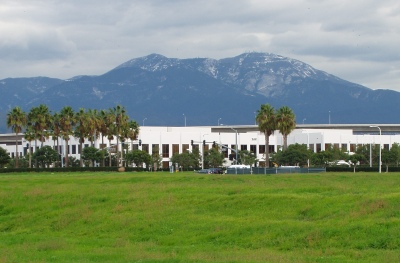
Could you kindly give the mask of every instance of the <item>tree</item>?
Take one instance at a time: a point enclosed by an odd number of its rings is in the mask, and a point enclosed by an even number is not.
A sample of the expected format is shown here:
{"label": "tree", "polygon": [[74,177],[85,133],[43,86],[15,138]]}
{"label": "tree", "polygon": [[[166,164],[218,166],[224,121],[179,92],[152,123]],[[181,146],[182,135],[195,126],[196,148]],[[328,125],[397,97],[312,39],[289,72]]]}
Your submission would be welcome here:
{"label": "tree", "polygon": [[289,107],[285,106],[284,106],[280,108],[279,108],[276,113],[276,126],[280,133],[282,134],[283,138],[283,150],[287,150],[287,139],[288,135],[296,128],[295,116],[293,112]]}
{"label": "tree", "polygon": [[274,108],[271,105],[267,104],[263,104],[257,112],[256,121],[258,125],[259,130],[264,133],[265,139],[265,166],[269,168],[269,138],[275,130],[276,128],[276,116]]}
{"label": "tree", "polygon": [[399,161],[400,155],[400,149],[399,144],[395,143],[395,145],[394,143],[390,149],[391,150],[386,149],[382,149],[382,163],[385,164],[386,168],[386,172],[388,172],[388,169],[389,165],[397,165]]}
{"label": "tree", "polygon": [[44,146],[34,152],[33,159],[35,160],[42,165],[40,166],[42,167],[48,167],[52,164],[58,160],[59,156],[57,152],[49,146]]}
{"label": "tree", "polygon": [[[111,145],[111,141],[113,140],[116,133],[115,118],[115,116],[112,109],[109,109],[104,117],[105,118],[104,121],[106,128],[107,126],[106,132],[107,138],[109,142],[110,147]],[[111,168],[112,164],[112,156],[110,153],[109,158],[109,165]]]}
{"label": "tree", "polygon": [[32,157],[32,141],[36,138],[34,129],[30,123],[28,123],[27,127],[24,133],[24,137],[29,143],[29,154],[28,167],[31,168],[32,166],[32,161],[31,163]]}
{"label": "tree", "polygon": [[348,159],[351,163],[353,167],[354,171],[353,169],[354,173],[355,173],[356,166],[360,164],[364,159],[365,161],[365,157],[364,155],[355,153],[356,154],[350,155],[349,155]]}
{"label": "tree", "polygon": [[60,151],[59,143],[59,139],[61,132],[61,119],[59,113],[55,112],[53,116],[53,122],[51,128],[53,132],[53,140],[56,140],[57,142],[56,146],[58,154],[62,155],[62,151]]}
{"label": "tree", "polygon": [[291,145],[284,151],[280,151],[275,154],[273,158],[274,162],[275,162],[281,165],[290,165],[303,166],[307,165],[309,159],[312,153],[312,151],[308,149],[307,150],[307,145],[303,144],[299,144],[297,143]]}
{"label": "tree", "polygon": [[241,150],[243,151],[239,151],[239,157],[241,161],[241,164],[253,166],[256,163],[257,159],[254,153],[251,152],[247,150]]}
{"label": "tree", "polygon": [[198,152],[194,151],[195,152],[184,152],[180,154],[174,154],[170,159],[170,160],[174,165],[177,164],[184,170],[188,170],[190,167],[195,168],[199,167],[200,156]]}
{"label": "tree", "polygon": [[223,165],[224,161],[224,154],[220,152],[217,148],[211,148],[211,149],[205,152],[204,155],[204,162],[206,167],[219,167]]}
{"label": "tree", "polygon": [[151,161],[153,168],[155,171],[160,168],[162,168],[162,159],[161,155],[157,152],[153,153],[152,153],[151,157]]}
{"label": "tree", "polygon": [[18,145],[18,135],[26,125],[27,123],[27,117],[20,107],[16,106],[7,114],[7,127],[10,128],[10,126],[12,130],[16,135],[15,141],[16,143],[16,149],[15,156],[16,158],[15,167],[18,168],[18,160],[19,156]]}
{"label": "tree", "polygon": [[82,160],[89,161],[91,162],[90,166],[93,167],[95,161],[101,161],[102,159],[102,155],[103,155],[97,148],[93,147],[85,147],[82,151],[81,158]]}
{"label": "tree", "polygon": [[[89,116],[88,115],[83,108],[80,108],[78,112],[75,113],[75,124],[74,137],[79,139],[79,149],[80,147],[82,153],[83,149],[83,145],[85,141],[85,138],[87,138],[89,133],[88,124],[90,120]],[[80,166],[83,167],[83,160],[84,160],[81,156],[80,161]]]}
{"label": "tree", "polygon": [[31,108],[30,112],[28,114],[28,121],[31,125],[34,131],[36,138],[34,139],[39,139],[40,143],[41,141],[41,146],[43,146],[44,141],[49,138],[50,134],[49,130],[52,124],[52,116],[47,106],[43,104],[40,104],[39,106]]}
{"label": "tree", "polygon": [[134,150],[129,152],[128,152],[125,157],[125,158],[128,163],[132,163],[132,162],[138,167],[143,167],[143,164],[146,164],[146,167],[149,167],[151,162],[151,157],[147,152],[140,150]]}
{"label": "tree", "polygon": [[115,129],[117,140],[116,154],[117,156],[117,165],[119,165],[119,141],[121,137],[123,134],[122,132],[126,127],[128,121],[128,117],[126,114],[125,108],[120,105],[115,106],[112,111],[115,117],[115,125],[116,129]]}
{"label": "tree", "polygon": [[319,166],[321,165],[326,167],[330,162],[334,161],[333,154],[332,152],[328,151],[322,151],[315,153],[311,153],[310,158],[311,163],[315,165]]}
{"label": "tree", "polygon": [[69,148],[68,143],[71,135],[73,135],[73,128],[75,124],[76,120],[75,119],[75,115],[73,110],[70,106],[66,106],[61,109],[60,114],[60,129],[61,127],[60,133],[62,137],[65,141],[65,166],[68,167],[69,155]]}
{"label": "tree", "polygon": [[0,167],[3,168],[4,168],[4,166],[8,164],[11,158],[10,157],[7,151],[1,147],[0,148]]}

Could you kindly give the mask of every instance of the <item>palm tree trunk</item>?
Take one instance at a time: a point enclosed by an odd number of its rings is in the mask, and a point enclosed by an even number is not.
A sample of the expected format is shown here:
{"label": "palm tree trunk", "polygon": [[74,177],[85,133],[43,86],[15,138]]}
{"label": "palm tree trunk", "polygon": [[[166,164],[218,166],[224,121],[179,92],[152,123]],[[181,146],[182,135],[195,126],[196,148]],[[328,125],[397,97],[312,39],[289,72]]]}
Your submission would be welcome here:
{"label": "palm tree trunk", "polygon": [[65,145],[66,143],[65,152],[65,167],[68,167],[68,158],[69,152],[68,139],[65,139]]}
{"label": "palm tree trunk", "polygon": [[80,142],[80,167],[83,167],[83,160],[81,155],[82,155],[83,146],[82,148],[83,145],[81,140]]}
{"label": "palm tree trunk", "polygon": [[266,133],[265,136],[265,167],[269,168],[270,164],[269,163],[269,137]]}
{"label": "palm tree trunk", "polygon": [[284,135],[283,138],[284,145],[283,146],[283,150],[286,150],[287,148],[287,135]]}
{"label": "palm tree trunk", "polygon": [[[111,155],[111,151],[109,151],[109,167],[111,167],[112,163]],[[111,140],[109,140],[109,147],[111,147]]]}
{"label": "palm tree trunk", "polygon": [[32,152],[32,148],[31,141],[29,141],[29,168],[32,168],[31,162]]}
{"label": "palm tree trunk", "polygon": [[16,157],[15,162],[16,160],[15,164],[15,167],[18,168],[18,133],[16,133]]}

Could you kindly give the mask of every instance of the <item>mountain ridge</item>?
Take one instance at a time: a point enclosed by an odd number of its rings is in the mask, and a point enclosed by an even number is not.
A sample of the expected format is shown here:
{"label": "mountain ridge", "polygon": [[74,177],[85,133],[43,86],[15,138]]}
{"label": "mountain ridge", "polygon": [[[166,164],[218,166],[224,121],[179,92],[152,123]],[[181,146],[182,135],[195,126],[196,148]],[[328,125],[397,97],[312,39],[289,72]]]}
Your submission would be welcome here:
{"label": "mountain ridge", "polygon": [[309,123],[327,123],[329,111],[335,123],[395,123],[399,119],[395,114],[400,108],[397,102],[400,98],[400,92],[388,90],[373,90],[358,84],[347,81],[313,67],[301,61],[270,53],[250,52],[233,57],[220,59],[204,58],[189,58],[185,59],[169,58],[159,54],[154,54],[129,60],[98,76],[89,76],[83,75],[64,80],[45,77],[25,78],[9,78],[0,80],[0,89],[4,95],[0,100],[0,112],[5,113],[14,106],[20,106],[26,111],[42,103],[48,105],[52,111],[57,111],[68,104],[76,110],[81,107],[85,108],[106,109],[121,104],[126,108],[130,117],[138,121],[146,118],[147,125],[182,126],[184,113],[190,125],[214,125],[220,117],[227,124],[254,124],[254,114],[262,104],[268,103],[277,108],[286,105],[293,109],[297,117],[297,123],[305,120]]}

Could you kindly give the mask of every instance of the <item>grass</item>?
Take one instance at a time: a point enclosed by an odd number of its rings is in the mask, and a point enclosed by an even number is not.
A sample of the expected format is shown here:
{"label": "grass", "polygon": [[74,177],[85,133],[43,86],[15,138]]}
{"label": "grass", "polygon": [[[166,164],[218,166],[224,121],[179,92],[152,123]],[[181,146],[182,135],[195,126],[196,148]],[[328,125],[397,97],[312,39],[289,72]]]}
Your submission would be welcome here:
{"label": "grass", "polygon": [[7,262],[400,262],[400,174],[349,173],[297,174],[264,176],[260,175],[201,175],[190,173],[96,173],[42,173],[0,174],[0,263]]}

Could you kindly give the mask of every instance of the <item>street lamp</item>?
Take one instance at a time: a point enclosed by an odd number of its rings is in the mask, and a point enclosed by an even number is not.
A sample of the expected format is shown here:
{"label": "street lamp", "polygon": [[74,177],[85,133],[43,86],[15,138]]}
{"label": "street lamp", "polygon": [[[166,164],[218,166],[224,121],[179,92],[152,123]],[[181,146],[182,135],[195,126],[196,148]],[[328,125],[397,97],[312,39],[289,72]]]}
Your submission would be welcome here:
{"label": "street lamp", "polygon": [[331,116],[330,115],[331,111],[329,111],[329,124],[331,124]]}
{"label": "street lamp", "polygon": [[378,126],[371,125],[370,127],[373,128],[378,128],[379,130],[380,140],[379,155],[379,173],[381,173],[381,157],[382,141],[382,137],[381,128]]}
{"label": "street lamp", "polygon": [[208,135],[210,134],[204,134],[202,135],[203,139],[203,142],[201,143],[202,147],[202,169],[204,169],[204,155],[205,145],[203,144],[205,140],[204,141],[204,136]]}
{"label": "street lamp", "polygon": [[186,116],[187,115],[183,114],[184,118],[184,124],[186,128]]}
{"label": "street lamp", "polygon": [[147,120],[147,118],[144,118],[143,121],[143,126],[145,126],[144,122],[145,124],[145,120]]}
{"label": "street lamp", "polygon": [[235,147],[235,151],[236,155],[235,153],[236,159],[235,157],[236,161],[236,165],[238,161],[238,146],[237,142],[238,132],[237,130],[232,128],[231,126],[230,129],[233,129],[231,130],[235,131],[236,135],[235,142],[236,146]]}
{"label": "street lamp", "polygon": [[218,121],[218,125],[219,127],[220,123],[221,118],[219,118]]}

